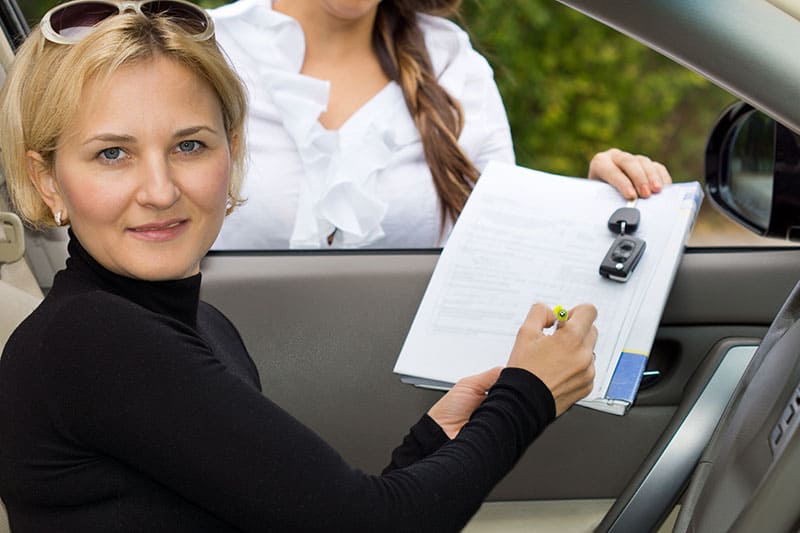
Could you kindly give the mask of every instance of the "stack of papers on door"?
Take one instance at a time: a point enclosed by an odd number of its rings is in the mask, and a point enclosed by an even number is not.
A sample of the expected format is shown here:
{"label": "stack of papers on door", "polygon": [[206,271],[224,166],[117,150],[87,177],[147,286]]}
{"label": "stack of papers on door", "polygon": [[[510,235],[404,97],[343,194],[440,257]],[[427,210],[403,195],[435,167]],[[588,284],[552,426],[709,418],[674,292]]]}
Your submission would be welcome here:
{"label": "stack of papers on door", "polygon": [[642,219],[635,235],[647,241],[645,253],[626,284],[600,277],[598,269],[615,236],[606,226],[610,214],[627,203],[615,189],[599,181],[553,175],[507,164],[491,162],[481,176],[453,230],[437,264],[394,368],[406,384],[446,390],[461,378],[506,363],[518,329],[533,302],[568,308],[587,301],[597,307],[596,377],[593,391],[578,404],[622,416],[633,402],[683,250],[704,193],[697,182],[675,184],[648,198],[636,201]]}

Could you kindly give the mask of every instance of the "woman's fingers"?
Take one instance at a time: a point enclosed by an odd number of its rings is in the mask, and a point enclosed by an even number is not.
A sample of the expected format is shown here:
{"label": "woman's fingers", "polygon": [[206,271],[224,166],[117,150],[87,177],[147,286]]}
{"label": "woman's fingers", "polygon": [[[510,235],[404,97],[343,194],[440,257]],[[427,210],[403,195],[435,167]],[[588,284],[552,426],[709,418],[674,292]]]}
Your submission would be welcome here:
{"label": "woman's fingers", "polygon": [[594,362],[593,351],[597,336],[597,331],[593,324],[597,314],[596,308],[588,304],[581,304],[570,310],[567,322],[551,335],[545,335],[542,330],[554,323],[554,315],[550,308],[542,304],[537,304],[532,307],[519,331],[507,366],[524,368],[537,376],[550,390],[555,400],[557,416],[591,391],[594,377]]}
{"label": "woman's fingers", "polygon": [[664,165],[658,162],[652,161],[649,157],[642,155],[636,155],[614,148],[594,155],[590,163],[588,177],[605,181],[616,188],[625,198],[631,200],[638,197],[647,198],[653,193],[660,192],[664,186],[672,183],[672,178]]}

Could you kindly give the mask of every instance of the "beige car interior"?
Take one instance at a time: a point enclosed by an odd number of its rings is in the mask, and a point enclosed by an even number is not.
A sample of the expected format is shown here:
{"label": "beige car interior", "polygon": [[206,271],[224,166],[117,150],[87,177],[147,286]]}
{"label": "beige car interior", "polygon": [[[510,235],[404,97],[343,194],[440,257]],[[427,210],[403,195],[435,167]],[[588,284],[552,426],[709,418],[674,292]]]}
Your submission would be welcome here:
{"label": "beige car interior", "polygon": [[[42,298],[42,292],[24,257],[24,232],[20,219],[12,213],[8,212],[4,195],[0,195],[0,303],[0,353],[10,335],[17,326],[38,304]],[[4,508],[0,500],[0,533],[8,533],[9,527]],[[0,175],[0,191],[4,181]]]}
{"label": "beige car interior", "polygon": [[[25,244],[23,227],[19,218],[14,214],[9,212],[5,190],[4,178],[0,173],[0,303],[0,354],[11,333],[16,327],[38,304],[42,298],[42,292],[24,256]],[[0,84],[5,77],[5,70],[13,58],[13,53],[6,39],[0,39]],[[6,533],[10,531],[4,507],[0,500],[0,533]]]}

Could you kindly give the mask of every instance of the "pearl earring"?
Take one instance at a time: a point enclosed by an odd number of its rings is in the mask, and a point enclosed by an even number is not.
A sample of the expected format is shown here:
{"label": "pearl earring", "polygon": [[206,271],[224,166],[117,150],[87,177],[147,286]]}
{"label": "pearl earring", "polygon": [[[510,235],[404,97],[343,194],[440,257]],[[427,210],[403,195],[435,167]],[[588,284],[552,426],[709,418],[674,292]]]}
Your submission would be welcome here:
{"label": "pearl earring", "polygon": [[54,216],[57,227],[62,225],[62,211],[58,210],[60,211],[56,212]]}

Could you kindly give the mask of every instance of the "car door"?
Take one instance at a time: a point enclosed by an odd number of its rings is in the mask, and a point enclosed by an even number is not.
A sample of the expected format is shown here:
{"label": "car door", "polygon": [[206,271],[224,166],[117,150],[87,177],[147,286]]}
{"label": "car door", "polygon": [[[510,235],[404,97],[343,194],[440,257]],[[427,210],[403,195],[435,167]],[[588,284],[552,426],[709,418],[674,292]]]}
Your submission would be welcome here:
{"label": "car door", "polygon": [[[440,394],[402,384],[391,371],[439,253],[434,251],[413,253],[361,252],[338,254],[211,253],[204,263],[204,297],[222,309],[237,326],[258,365],[265,392],[333,444],[353,464],[375,473],[387,462],[387,451],[399,442],[405,430]],[[640,391],[633,408],[622,417],[576,407],[555,421],[493,493],[492,500],[561,503],[574,500],[604,500],[584,503],[595,516],[623,491],[678,412],[685,411],[698,393],[690,388],[696,375],[697,388],[706,384],[701,381],[731,345],[756,345],[798,277],[798,249],[688,250],[680,266],[647,367],[661,375]],[[528,507],[529,512],[551,512],[541,505]]]}
{"label": "car door", "polygon": [[[235,324],[258,367],[265,394],[327,439],[353,466],[378,473],[406,431],[442,393],[404,385],[391,371],[439,254],[439,250],[337,252],[210,252],[203,263],[203,297],[223,311]],[[756,345],[800,275],[800,248],[773,246],[687,248],[679,268],[647,366],[648,374],[630,411],[620,417],[576,406],[553,423],[496,489],[467,530],[478,531],[547,530],[556,531],[589,531],[597,525],[617,498],[632,490],[631,482],[647,473],[674,436],[732,347]],[[61,233],[28,234],[28,258],[44,291],[66,256]],[[6,44],[23,29],[16,0],[3,0],[2,5]],[[683,27],[677,8],[663,3],[659,31],[668,36]],[[635,2],[612,2],[607,11],[645,12],[647,8]],[[640,39],[650,18],[630,22]],[[777,69],[767,54],[754,69]],[[728,87],[736,82],[735,75],[713,77]],[[696,33],[692,46],[703,47],[703,32]],[[655,45],[666,52],[676,36]],[[700,428],[710,433],[714,423],[712,418]],[[695,63],[714,59],[708,54]]]}

